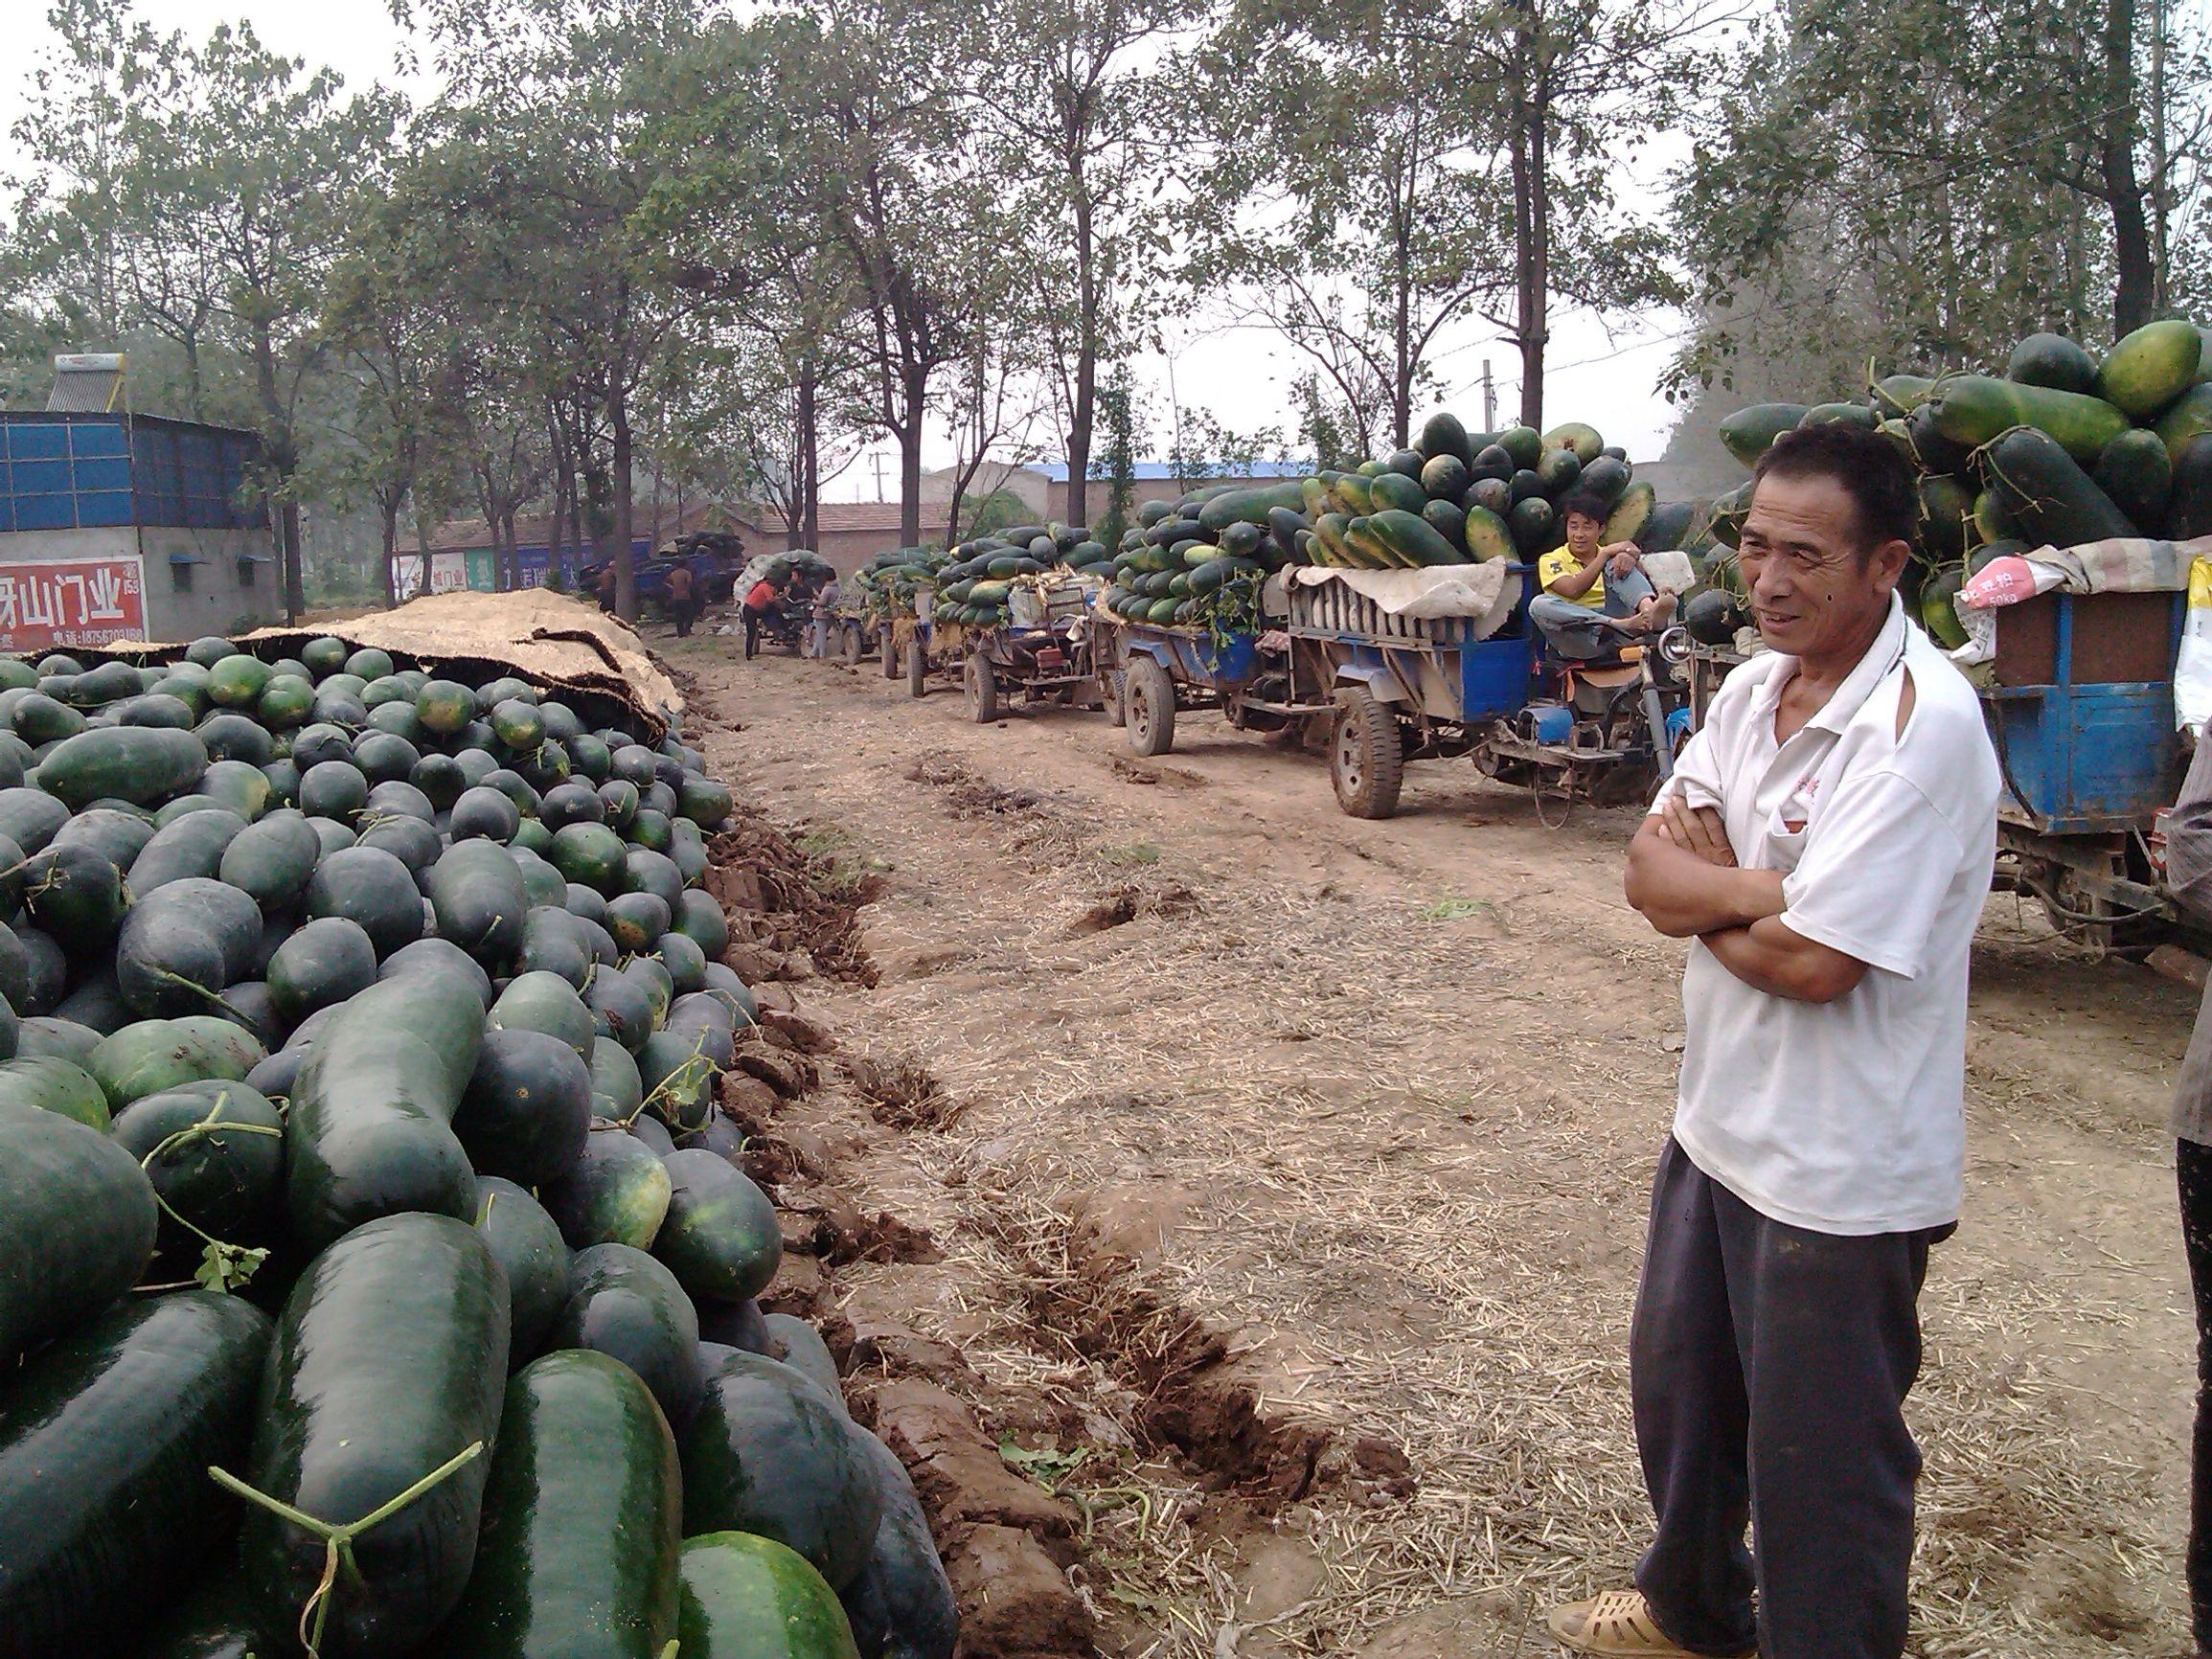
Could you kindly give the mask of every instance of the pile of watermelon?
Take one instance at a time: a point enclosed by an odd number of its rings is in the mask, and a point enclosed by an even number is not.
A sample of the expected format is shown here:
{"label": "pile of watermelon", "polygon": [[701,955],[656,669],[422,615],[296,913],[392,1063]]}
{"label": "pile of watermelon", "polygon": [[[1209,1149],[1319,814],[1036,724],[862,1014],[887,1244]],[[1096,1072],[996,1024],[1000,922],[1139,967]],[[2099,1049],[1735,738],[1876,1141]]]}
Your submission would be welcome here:
{"label": "pile of watermelon", "polygon": [[[1106,551],[1083,527],[1054,523],[1019,526],[980,535],[953,546],[946,558],[927,569],[938,589],[934,614],[937,621],[976,627],[1004,627],[1011,622],[1011,592],[1025,580],[1041,592],[1074,574],[1105,580],[1110,568]],[[915,579],[914,566],[904,567],[909,580]]]}
{"label": "pile of watermelon", "polygon": [[609,703],[599,724],[520,678],[436,672],[323,637],[276,661],[207,639],[169,665],[0,662],[0,1656],[665,1657],[949,1655],[955,1613],[925,1521],[900,1462],[847,1416],[832,1356],[810,1325],[759,1308],[782,1258],[776,1211],[736,1162],[742,1137],[718,1107],[717,1077],[754,1035],[755,1000],[726,965],[727,919],[706,891],[707,837],[733,808],[697,752]]}
{"label": "pile of watermelon", "polygon": [[[1921,550],[1904,584],[1932,636],[1954,648],[1966,642],[1953,601],[1967,578],[1994,559],[2045,546],[2069,547],[2116,538],[2191,539],[2212,534],[2212,334],[2184,319],[2164,319],[2132,331],[2099,353],[2062,334],[2037,332],[2018,341],[2003,366],[1986,374],[1893,375],[1872,381],[1865,398],[1821,404],[1763,403],[1723,420],[1719,436],[1736,458],[1749,468],[1781,433],[1800,425],[1843,422],[1881,431],[1914,466],[1921,499]],[[1750,502],[1749,482],[1711,504],[1711,531],[1732,550]],[[1733,587],[1733,566],[1722,560],[1714,574]]]}
{"label": "pile of watermelon", "polygon": [[1103,607],[1125,622],[1234,632],[1259,627],[1261,584],[1288,563],[1356,569],[1418,568],[1501,560],[1530,562],[1565,542],[1563,503],[1577,491],[1593,499],[1605,513],[1604,541],[1634,541],[1649,551],[1696,546],[1702,528],[1691,504],[1661,506],[1652,484],[1636,481],[1625,452],[1585,422],[1567,422],[1544,434],[1528,427],[1471,433],[1448,411],[1427,419],[1414,443],[1353,467],[1266,486],[1241,481],[1197,489],[1174,501],[1147,501],[1113,559]]}

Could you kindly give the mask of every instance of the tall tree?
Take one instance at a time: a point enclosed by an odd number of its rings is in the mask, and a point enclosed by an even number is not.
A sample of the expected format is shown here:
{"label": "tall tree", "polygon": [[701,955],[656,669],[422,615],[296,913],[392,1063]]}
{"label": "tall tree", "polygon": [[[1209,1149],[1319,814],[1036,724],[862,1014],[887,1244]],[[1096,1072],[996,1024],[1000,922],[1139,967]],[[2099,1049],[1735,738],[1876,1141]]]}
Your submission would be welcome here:
{"label": "tall tree", "polygon": [[732,409],[744,427],[749,470],[787,520],[792,549],[818,544],[820,486],[853,459],[848,440],[874,419],[857,407],[874,385],[866,374],[876,344],[860,325],[863,292],[848,240],[828,210],[820,179],[829,129],[805,90],[783,84],[814,34],[805,22],[772,14],[744,27],[710,31],[680,67],[678,81],[650,123],[647,141],[663,175],[641,216],[641,229],[665,240],[687,286],[707,304],[719,360],[740,378],[716,398],[727,406],[737,395],[764,404],[756,420]]}
{"label": "tall tree", "polygon": [[702,36],[702,11],[689,0],[512,0],[490,7],[478,0],[424,0],[418,13],[431,33],[449,90],[431,114],[434,131],[473,152],[475,184],[453,204],[484,229],[548,359],[573,366],[550,396],[566,413],[563,446],[582,478],[586,505],[604,508],[604,537],[617,571],[617,610],[627,620],[636,616],[634,477],[639,457],[634,405],[680,321],[700,303],[649,225],[648,202],[667,185],[668,157],[654,147],[654,115],[673,97]]}
{"label": "tall tree", "polygon": [[1682,102],[1682,89],[1702,80],[1703,42],[1731,10],[1730,0],[1489,0],[1442,32],[1417,18],[1408,33],[1452,53],[1463,67],[1462,97],[1478,101],[1498,124],[1511,186],[1513,297],[1511,311],[1491,315],[1521,356],[1520,419],[1523,425],[1541,428],[1552,301],[1558,297],[1618,314],[1653,302],[1675,303],[1683,297],[1660,225],[1623,215],[1619,194],[1627,177],[1620,162],[1671,118]]}
{"label": "tall tree", "polygon": [[787,170],[806,213],[843,252],[856,287],[872,423],[898,442],[901,460],[901,539],[909,546],[920,542],[922,453],[940,371],[962,357],[979,321],[945,239],[945,226],[960,222],[962,202],[972,193],[974,153],[957,46],[963,36],[930,8],[891,0],[831,0],[803,13],[776,13],[763,40],[768,89],[786,107],[778,125],[790,148]]}
{"label": "tall tree", "polygon": [[[1022,182],[1017,209],[1029,222],[1027,269],[1035,276],[1055,350],[1048,369],[1065,429],[1069,518],[1084,524],[1102,367],[1131,349],[1158,286],[1152,248],[1164,220],[1157,188],[1169,163],[1178,105],[1162,61],[1165,39],[1196,15],[1194,0],[992,0],[969,12],[979,35],[969,57],[985,71],[972,92],[996,141],[990,153],[993,175]],[[1020,69],[1006,73],[1004,42],[1025,43]]]}
{"label": "tall tree", "polygon": [[61,57],[34,81],[34,106],[17,129],[39,174],[32,189],[36,254],[50,261],[42,276],[59,304],[88,326],[115,329],[115,344],[141,329],[175,342],[184,361],[186,404],[193,414],[253,425],[264,444],[266,489],[278,515],[287,607],[303,609],[298,482],[306,441],[298,420],[310,382],[327,365],[327,344],[320,328],[324,290],[360,191],[377,178],[399,110],[397,99],[380,89],[349,98],[336,75],[266,51],[247,25],[219,26],[199,45],[156,34],[131,18],[127,0],[68,0],[50,14]]}
{"label": "tall tree", "polygon": [[1460,97],[1461,65],[1417,35],[1410,11],[1389,0],[1348,15],[1334,7],[1238,0],[1200,57],[1212,94],[1204,102],[1214,124],[1214,155],[1185,214],[1197,256],[1192,277],[1199,287],[1224,287],[1242,317],[1276,330],[1302,351],[1327,387],[1339,422],[1402,446],[1409,441],[1415,397],[1432,378],[1427,365],[1442,334],[1481,301],[1503,293],[1507,258],[1500,170],[1486,145],[1482,111]]}
{"label": "tall tree", "polygon": [[1682,177],[1676,214],[1702,307],[1702,325],[1675,366],[1677,383],[1722,378],[1797,342],[1838,358],[1837,376],[1862,378],[1868,359],[1943,367],[1990,362],[2022,333],[2052,327],[2089,340],[2146,321],[2157,296],[2188,304],[2193,277],[2156,250],[2186,248],[2203,162],[2208,83],[2201,36],[2177,30],[2162,43],[2159,107],[2154,112],[2135,66],[2153,45],[2128,0],[1909,0],[1877,9],[1859,0],[1797,0],[1767,18],[1727,67]]}
{"label": "tall tree", "polygon": [[189,264],[179,286],[188,294],[212,290],[211,327],[244,367],[248,405],[264,447],[279,523],[287,608],[294,615],[305,608],[297,488],[303,443],[297,418],[309,382],[326,365],[328,343],[321,329],[325,284],[341,250],[357,192],[379,172],[399,113],[396,99],[378,90],[346,100],[338,76],[271,53],[242,25],[220,28],[184,57],[172,95],[145,107],[131,139],[133,164],[123,200],[148,223],[170,230],[170,250]]}

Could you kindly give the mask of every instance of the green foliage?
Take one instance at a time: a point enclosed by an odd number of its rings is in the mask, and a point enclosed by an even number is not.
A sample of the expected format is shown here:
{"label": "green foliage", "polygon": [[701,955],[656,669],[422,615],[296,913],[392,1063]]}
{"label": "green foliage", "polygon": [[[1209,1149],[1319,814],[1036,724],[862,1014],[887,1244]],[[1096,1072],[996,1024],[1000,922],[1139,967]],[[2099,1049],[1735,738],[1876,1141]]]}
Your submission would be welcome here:
{"label": "green foliage", "polygon": [[1106,480],[1109,485],[1106,515],[1096,528],[1095,538],[1108,549],[1117,549],[1130,524],[1134,505],[1135,427],[1134,398],[1127,364],[1122,364],[1100,393],[1100,408],[1106,423],[1106,442],[1103,452],[1093,463],[1092,477]]}
{"label": "green foliage", "polygon": [[1000,489],[982,498],[965,494],[960,499],[959,518],[967,535],[974,536],[986,534],[1016,525],[1036,520],[1034,511],[1015,492]]}
{"label": "green foliage", "polygon": [[[2113,55],[2106,26],[2128,18],[2106,0],[2001,0],[1969,9],[1955,0],[1821,0],[1757,28],[1710,88],[1674,204],[1678,244],[1693,271],[1702,322],[1669,371],[1676,393],[1715,385],[1756,398],[1786,373],[1795,396],[1858,394],[1869,370],[2000,365],[2013,340],[2045,329],[2095,343],[2111,337],[2114,314],[2202,301],[2191,257],[2202,155],[2184,144],[2171,156],[2168,195],[2178,209],[2163,239],[2180,258],[2132,267],[2122,242],[2147,235],[2151,259],[2158,244],[2145,82],[2136,60],[2148,52],[2145,15],[2131,50]],[[2199,131],[2211,109],[2201,39],[2172,30],[2167,57],[2168,127]]]}
{"label": "green foliage", "polygon": [[54,332],[81,344],[125,345],[147,336],[172,346],[173,382],[135,385],[135,397],[198,418],[250,426],[262,434],[267,462],[259,482],[282,523],[287,597],[295,609],[303,603],[298,509],[302,467],[314,440],[303,417],[328,361],[323,291],[363,196],[377,187],[400,106],[384,91],[347,96],[338,76],[267,51],[247,24],[217,26],[202,43],[158,34],[121,0],[65,0],[49,14],[56,44],[34,77],[34,103],[17,131],[32,165],[8,251],[16,283]]}

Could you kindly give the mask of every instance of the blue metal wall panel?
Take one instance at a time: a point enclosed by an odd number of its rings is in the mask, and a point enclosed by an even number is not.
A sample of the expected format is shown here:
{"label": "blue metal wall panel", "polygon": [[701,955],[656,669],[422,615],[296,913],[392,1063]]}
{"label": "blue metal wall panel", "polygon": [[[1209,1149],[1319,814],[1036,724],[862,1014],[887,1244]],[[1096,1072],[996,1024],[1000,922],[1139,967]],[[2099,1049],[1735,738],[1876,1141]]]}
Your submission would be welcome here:
{"label": "blue metal wall panel", "polygon": [[40,493],[15,495],[15,529],[19,531],[76,529],[75,497],[65,493],[55,494]]}
{"label": "blue metal wall panel", "polygon": [[67,494],[71,491],[70,463],[65,459],[19,459],[11,462],[12,489],[18,495]]}
{"label": "blue metal wall panel", "polygon": [[67,424],[59,421],[7,422],[4,428],[8,438],[10,454],[12,459],[65,459],[67,454]]}
{"label": "blue metal wall panel", "polygon": [[73,455],[71,466],[73,488],[79,492],[119,490],[127,492],[130,486],[130,466],[126,457],[89,456],[80,453]]}

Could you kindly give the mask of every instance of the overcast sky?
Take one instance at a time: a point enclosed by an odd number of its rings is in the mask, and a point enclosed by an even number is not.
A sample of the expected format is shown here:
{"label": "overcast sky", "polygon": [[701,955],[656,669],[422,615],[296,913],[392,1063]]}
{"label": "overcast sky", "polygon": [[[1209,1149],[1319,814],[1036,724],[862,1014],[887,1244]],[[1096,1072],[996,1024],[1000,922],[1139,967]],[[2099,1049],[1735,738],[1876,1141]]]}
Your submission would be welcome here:
{"label": "overcast sky", "polygon": [[[1554,315],[1545,403],[1548,425],[1570,419],[1589,421],[1639,461],[1657,457],[1676,413],[1653,389],[1685,320],[1677,314],[1658,314],[1609,333],[1601,318],[1579,307]],[[138,12],[158,28],[202,36],[218,21],[245,16],[269,47],[336,68],[353,87],[383,80],[420,97],[433,89],[397,73],[407,40],[379,0],[139,0]],[[1201,407],[1239,433],[1288,424],[1284,390],[1302,366],[1302,354],[1270,331],[1200,319],[1184,324],[1168,356],[1140,359],[1137,372],[1160,419],[1155,447],[1163,447],[1171,378],[1176,402]],[[1480,424],[1483,362],[1490,359],[1501,418],[1509,418],[1517,400],[1517,357],[1488,325],[1475,321],[1446,336],[1435,361],[1447,386],[1446,405],[1458,411],[1471,428]],[[31,28],[11,34],[11,51],[0,59],[0,171],[19,170],[23,159],[5,133],[22,111],[34,49],[48,38],[41,0],[16,0],[15,14]],[[832,499],[872,499],[878,468],[865,457],[824,489]],[[924,457],[932,466],[952,461],[949,444],[939,441]],[[890,455],[879,471],[895,492],[897,460]]]}

